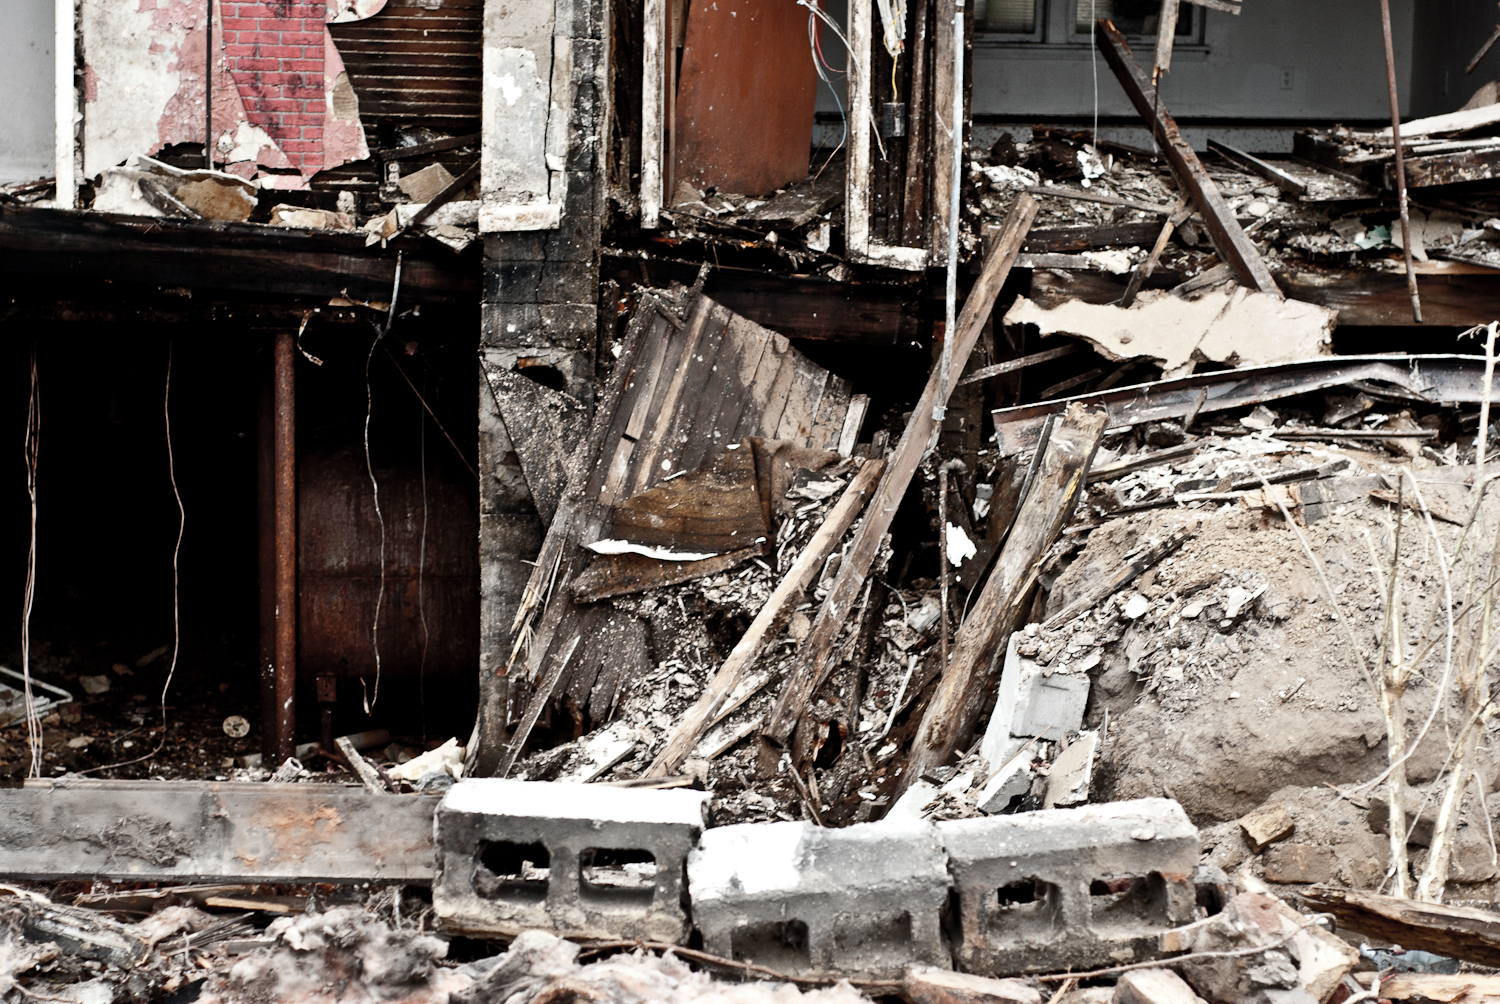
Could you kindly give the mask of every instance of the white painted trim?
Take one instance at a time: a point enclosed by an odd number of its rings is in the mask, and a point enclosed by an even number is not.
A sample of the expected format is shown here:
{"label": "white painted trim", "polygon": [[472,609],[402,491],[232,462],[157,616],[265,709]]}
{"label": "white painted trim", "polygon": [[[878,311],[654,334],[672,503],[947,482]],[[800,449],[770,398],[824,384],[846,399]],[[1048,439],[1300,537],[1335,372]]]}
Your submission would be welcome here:
{"label": "white painted trim", "polygon": [[56,205],[60,208],[76,208],[77,191],[76,142],[77,108],[75,82],[75,52],[76,26],[74,0],[54,0],[55,15],[54,38],[54,71],[55,173],[57,185]]}
{"label": "white painted trim", "polygon": [[663,39],[665,30],[665,3],[661,0],[645,0],[643,15],[643,55],[640,201],[641,209],[641,225],[643,229],[654,229],[660,226],[660,212],[664,202],[663,179],[663,146],[665,103],[664,88],[665,71]]}
{"label": "white painted trim", "polygon": [[847,252],[857,260],[865,258],[870,250],[870,232],[871,134],[872,98],[870,81],[872,0],[850,0],[848,8],[849,63],[854,69],[848,82],[850,89],[848,120],[849,145],[846,155],[845,239]]}
{"label": "white painted trim", "polygon": [[549,202],[538,202],[524,205],[482,205],[479,214],[479,229],[481,233],[527,231],[557,228],[560,223],[560,204]]}
{"label": "white painted trim", "polygon": [[866,262],[909,270],[922,270],[928,265],[929,254],[925,249],[888,245],[870,240],[861,259]]}

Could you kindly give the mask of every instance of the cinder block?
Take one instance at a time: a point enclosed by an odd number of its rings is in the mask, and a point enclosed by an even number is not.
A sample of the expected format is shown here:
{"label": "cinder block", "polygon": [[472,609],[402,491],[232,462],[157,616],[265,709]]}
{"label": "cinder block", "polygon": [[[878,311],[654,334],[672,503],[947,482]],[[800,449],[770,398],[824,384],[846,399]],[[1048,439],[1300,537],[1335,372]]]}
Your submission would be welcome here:
{"label": "cinder block", "polygon": [[438,875],[433,888],[433,903],[440,922],[447,929],[479,936],[512,936],[528,928],[543,928],[567,937],[624,938],[681,942],[690,930],[682,896],[685,862],[703,827],[707,794],[689,790],[634,790],[604,786],[484,779],[463,780],[452,787],[438,807],[436,823]]}
{"label": "cinder block", "polygon": [[1159,932],[1193,920],[1195,893],[1192,880],[1198,857],[1198,834],[1177,803],[1163,798],[1130,801],[938,823],[958,901],[956,958],[961,969],[982,974],[1017,973],[1102,966],[1157,957]]}
{"label": "cinder block", "polygon": [[693,917],[707,951],[721,956],[753,961],[794,975],[896,978],[910,965],[951,966],[941,930],[940,913],[948,896],[949,876],[938,833],[929,823],[877,823],[830,829],[792,822],[727,826],[706,831],[687,862]]}

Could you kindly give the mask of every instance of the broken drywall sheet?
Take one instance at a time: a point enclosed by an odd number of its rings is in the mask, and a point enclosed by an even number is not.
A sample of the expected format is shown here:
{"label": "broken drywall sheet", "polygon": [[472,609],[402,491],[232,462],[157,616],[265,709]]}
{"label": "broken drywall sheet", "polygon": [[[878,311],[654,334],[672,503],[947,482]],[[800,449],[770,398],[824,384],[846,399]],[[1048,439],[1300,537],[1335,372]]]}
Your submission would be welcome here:
{"label": "broken drywall sheet", "polygon": [[1109,359],[1149,358],[1160,362],[1166,379],[1187,372],[1190,363],[1200,359],[1239,365],[1266,365],[1331,355],[1331,334],[1338,311],[1306,302],[1282,298],[1237,286],[1211,291],[1191,301],[1162,290],[1143,291],[1130,308],[1070,300],[1049,310],[1022,296],[1004,316],[1004,324],[1035,324],[1043,335],[1066,334],[1084,338]]}

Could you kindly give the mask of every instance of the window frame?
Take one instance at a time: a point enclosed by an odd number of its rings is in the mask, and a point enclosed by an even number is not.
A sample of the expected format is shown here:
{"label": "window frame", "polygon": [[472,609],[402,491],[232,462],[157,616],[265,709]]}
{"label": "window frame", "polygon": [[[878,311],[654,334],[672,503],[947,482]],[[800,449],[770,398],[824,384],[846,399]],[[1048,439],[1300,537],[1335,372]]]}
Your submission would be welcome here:
{"label": "window frame", "polygon": [[[1078,9],[1089,0],[1037,0],[1036,30],[1031,33],[1014,33],[989,30],[979,23],[975,28],[975,45],[986,48],[1001,48],[1035,52],[1039,56],[1049,52],[1059,54],[1072,51],[1092,51],[1089,32],[1076,30]],[[1193,27],[1188,34],[1178,36],[1174,43],[1174,53],[1206,55],[1208,48],[1206,37],[1206,15],[1209,9],[1188,5]],[[1156,35],[1127,34],[1126,38],[1134,49],[1155,49]]]}

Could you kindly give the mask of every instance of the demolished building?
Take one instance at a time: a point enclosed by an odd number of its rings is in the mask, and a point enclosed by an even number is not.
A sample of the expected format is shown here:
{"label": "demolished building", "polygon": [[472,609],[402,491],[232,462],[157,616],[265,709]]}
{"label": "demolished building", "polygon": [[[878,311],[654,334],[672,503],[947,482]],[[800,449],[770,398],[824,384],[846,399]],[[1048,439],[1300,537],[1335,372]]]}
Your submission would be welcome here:
{"label": "demolished building", "polygon": [[[444,0],[62,0],[23,16],[1,48],[15,83],[0,177],[6,375],[27,465],[5,502],[22,618],[4,643],[0,877],[9,878],[0,996],[95,983],[101,998],[299,996],[332,971],[361,971],[375,999],[704,997],[718,992],[682,965],[911,1000],[1233,1001],[1453,1000],[1480,987],[1357,983],[1358,939],[1493,966],[1497,882],[1489,631],[1496,512],[1487,493],[1500,270],[1498,29],[1479,4],[1292,5],[1279,0],[761,3]],[[432,928],[488,947],[448,962]]]}

